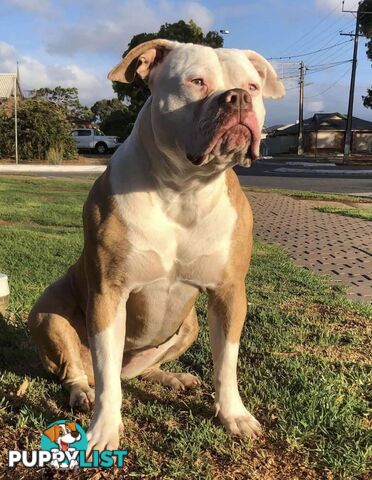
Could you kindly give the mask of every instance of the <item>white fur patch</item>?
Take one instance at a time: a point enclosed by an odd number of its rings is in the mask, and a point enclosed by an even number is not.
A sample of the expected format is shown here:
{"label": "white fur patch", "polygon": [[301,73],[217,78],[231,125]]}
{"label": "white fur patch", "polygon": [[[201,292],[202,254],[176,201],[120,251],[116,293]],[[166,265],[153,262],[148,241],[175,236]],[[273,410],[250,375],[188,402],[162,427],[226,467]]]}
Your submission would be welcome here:
{"label": "white fur patch", "polygon": [[216,396],[215,400],[216,408],[216,415],[220,412],[226,417],[235,417],[247,414],[247,411],[243,404],[238,390],[237,375],[237,363],[238,359],[239,343],[233,343],[226,341],[221,347],[220,353],[216,354],[215,367],[215,372],[214,376],[215,378]]}

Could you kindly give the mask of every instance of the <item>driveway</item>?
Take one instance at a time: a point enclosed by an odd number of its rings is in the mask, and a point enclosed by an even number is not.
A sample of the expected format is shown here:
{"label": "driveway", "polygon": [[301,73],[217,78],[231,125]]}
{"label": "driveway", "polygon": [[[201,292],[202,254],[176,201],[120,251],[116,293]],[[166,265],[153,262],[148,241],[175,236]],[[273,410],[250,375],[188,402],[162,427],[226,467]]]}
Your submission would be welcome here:
{"label": "driveway", "polygon": [[372,302],[372,222],[329,213],[324,213],[313,210],[307,200],[300,200],[274,193],[265,193],[247,192],[254,214],[254,232],[257,237],[267,242],[281,245],[294,260],[300,265],[323,274],[330,275],[335,282],[340,282],[346,286],[348,296],[353,299],[364,302]]}

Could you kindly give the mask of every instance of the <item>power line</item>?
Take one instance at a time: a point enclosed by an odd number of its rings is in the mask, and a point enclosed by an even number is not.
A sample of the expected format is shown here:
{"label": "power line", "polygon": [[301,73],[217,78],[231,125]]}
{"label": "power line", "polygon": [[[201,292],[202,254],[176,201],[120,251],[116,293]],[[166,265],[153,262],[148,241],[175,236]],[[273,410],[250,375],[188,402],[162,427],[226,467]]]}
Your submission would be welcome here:
{"label": "power line", "polygon": [[331,89],[337,84],[350,72],[350,68],[348,68],[348,69],[344,71],[342,75],[328,87],[319,93],[315,95],[308,96],[304,97],[307,99],[305,100],[310,99],[318,97],[322,95]]}
{"label": "power line", "polygon": [[[333,23],[329,25],[321,32],[313,37],[307,42],[302,46],[298,45],[297,49],[303,50],[312,49],[314,44],[315,39],[317,44],[320,48],[328,46],[330,42],[332,42],[341,29],[348,27],[350,22],[341,21],[338,17]],[[336,29],[334,27],[337,25]]]}
{"label": "power line", "polygon": [[[335,40],[335,38],[343,28],[349,28],[350,25],[349,22],[343,22],[339,24],[337,29],[330,32],[324,37],[321,39],[317,38],[317,44],[320,49],[330,46]],[[309,56],[308,62],[319,61],[322,57],[326,57],[333,54],[333,49],[330,51],[326,50],[322,52],[315,53]],[[346,47],[342,45],[337,48],[338,51]]]}
{"label": "power line", "polygon": [[331,68],[337,67],[346,63],[352,62],[352,60],[350,59],[342,61],[333,63],[333,64],[324,65],[323,67],[313,67],[315,68],[309,67],[306,69],[310,71],[311,72],[307,74],[309,75],[310,74],[320,73],[319,72],[327,70]]}
{"label": "power line", "polygon": [[341,46],[338,50],[330,52],[326,52],[326,55],[322,54],[318,56],[315,56],[314,60],[321,62],[325,62],[329,61],[336,60],[349,54],[349,44]]}
{"label": "power line", "polygon": [[[306,70],[308,71],[307,75],[315,74],[329,69],[332,68],[337,67],[346,63],[352,62],[352,60],[347,59],[349,60],[347,60],[331,63],[312,66],[306,66]],[[298,74],[296,75],[289,74],[289,75],[281,77],[279,77],[283,80],[291,79],[294,78],[298,78]]]}
{"label": "power line", "polygon": [[299,42],[311,34],[313,34],[314,30],[315,30],[326,20],[332,15],[339,6],[338,5],[328,13],[321,21],[316,24],[316,26],[311,28],[308,32],[303,35],[298,39],[294,42],[284,49],[284,52],[288,51],[292,46],[300,44],[299,43]]}
{"label": "power line", "polygon": [[330,62],[318,64],[311,65],[307,65],[307,69],[309,70],[316,69],[324,67],[326,68],[339,65],[346,62],[350,61],[352,60],[346,59],[348,60],[344,60],[336,62]]}
{"label": "power line", "polygon": [[315,53],[321,52],[335,47],[343,44],[351,42],[351,40],[347,40],[347,41],[340,42],[332,45],[328,47],[323,48],[310,52],[299,54],[289,56],[275,57],[269,57],[268,60],[278,60],[296,58],[312,55]]}

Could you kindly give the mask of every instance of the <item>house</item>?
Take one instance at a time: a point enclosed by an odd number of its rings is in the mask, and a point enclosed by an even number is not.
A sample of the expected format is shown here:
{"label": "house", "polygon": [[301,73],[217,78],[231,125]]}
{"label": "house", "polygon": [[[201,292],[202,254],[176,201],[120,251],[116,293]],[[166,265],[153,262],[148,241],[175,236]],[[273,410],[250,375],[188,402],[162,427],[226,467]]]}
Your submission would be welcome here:
{"label": "house", "polygon": [[14,97],[15,91],[16,87],[16,93],[18,98],[23,98],[23,94],[21,88],[19,80],[19,76],[15,73],[0,73],[0,103],[3,103],[7,101],[12,97]]}
{"label": "house", "polygon": [[[311,117],[304,120],[304,141],[305,153],[318,155],[325,154],[342,154],[344,146],[344,141],[347,118],[346,116],[336,112],[334,113],[316,113]],[[298,141],[298,123],[270,130],[265,141],[267,150],[270,155],[284,153],[296,153]],[[352,117],[352,136],[351,149],[352,153],[365,154],[372,154],[372,122],[355,117]]]}

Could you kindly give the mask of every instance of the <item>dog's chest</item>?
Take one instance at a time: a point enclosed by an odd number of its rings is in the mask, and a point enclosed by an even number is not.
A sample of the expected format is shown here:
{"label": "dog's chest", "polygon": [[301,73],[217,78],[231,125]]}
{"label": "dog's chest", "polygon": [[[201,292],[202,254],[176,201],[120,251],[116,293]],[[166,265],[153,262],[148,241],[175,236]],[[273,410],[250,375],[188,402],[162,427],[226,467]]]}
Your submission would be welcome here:
{"label": "dog's chest", "polygon": [[223,273],[229,258],[230,246],[237,215],[231,204],[224,182],[216,192],[213,188],[197,194],[176,196],[172,202],[165,202],[154,192],[148,193],[134,193],[116,198],[127,229],[130,248],[126,267],[129,281],[134,289],[154,282],[161,281],[169,285],[169,290],[173,284],[185,283],[201,289],[214,288],[222,279]]}

